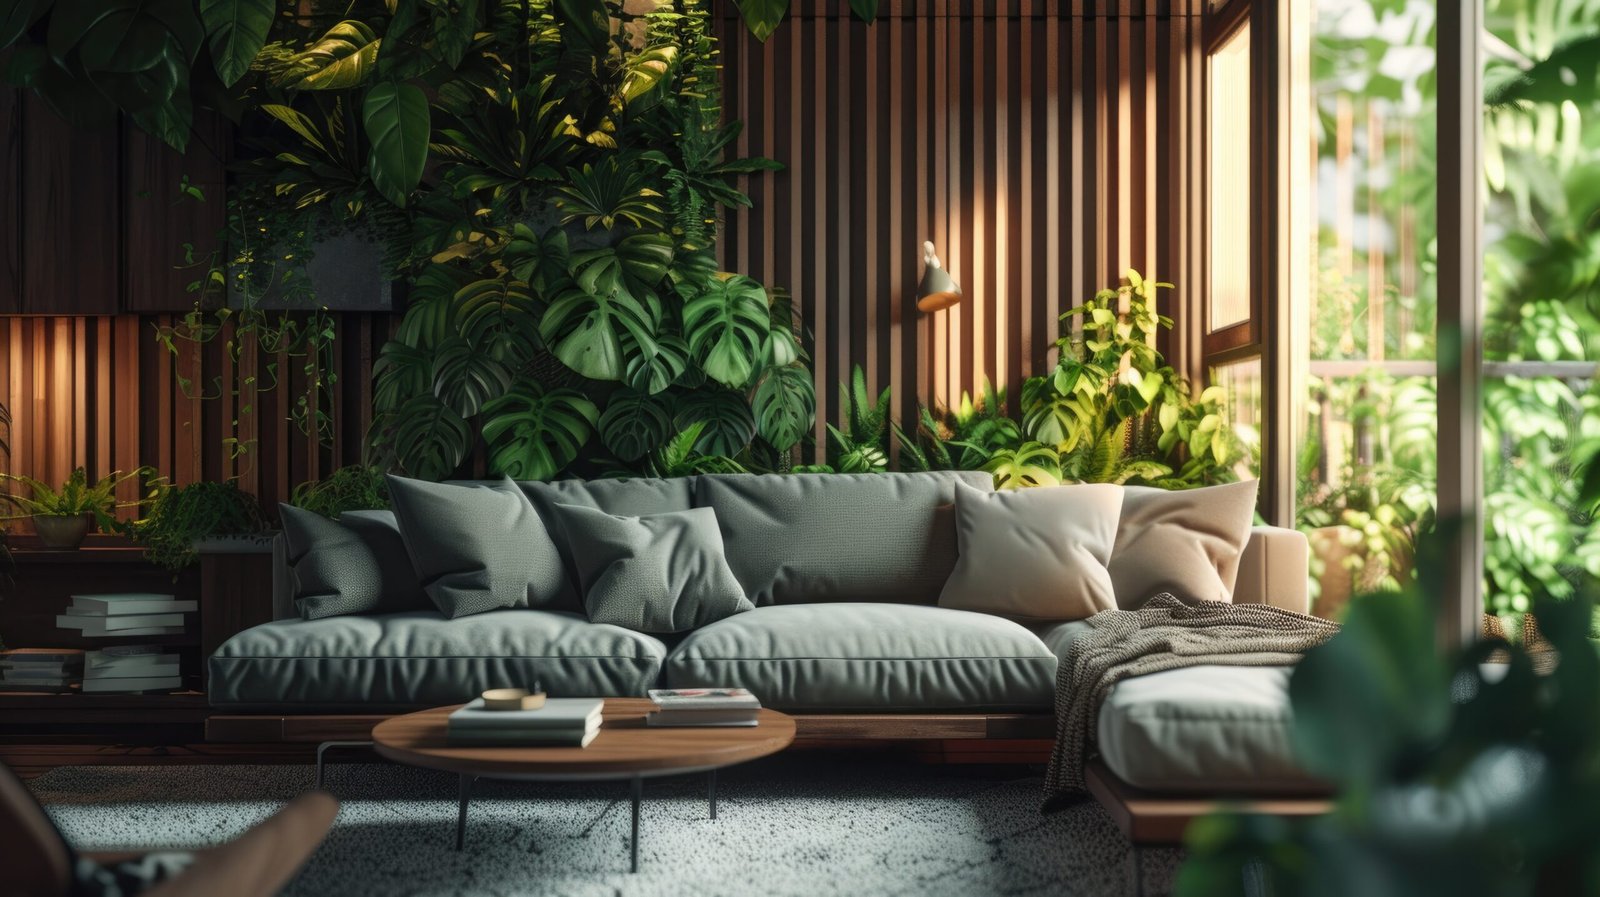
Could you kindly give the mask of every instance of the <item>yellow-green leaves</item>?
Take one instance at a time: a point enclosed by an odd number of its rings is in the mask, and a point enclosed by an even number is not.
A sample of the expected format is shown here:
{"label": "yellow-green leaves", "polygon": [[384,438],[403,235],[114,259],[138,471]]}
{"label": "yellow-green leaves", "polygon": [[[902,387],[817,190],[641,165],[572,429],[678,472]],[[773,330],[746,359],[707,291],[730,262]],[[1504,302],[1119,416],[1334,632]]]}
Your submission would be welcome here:
{"label": "yellow-green leaves", "polygon": [[419,184],[426,164],[431,126],[428,100],[422,90],[414,85],[386,82],[369,89],[363,108],[363,119],[371,147],[369,170],[374,184],[383,195],[398,206],[405,207],[410,193]]}
{"label": "yellow-green leaves", "polygon": [[336,90],[357,86],[367,81],[374,69],[382,41],[368,24],[347,19],[335,25],[317,42],[297,56],[289,70],[291,86],[309,90]]}

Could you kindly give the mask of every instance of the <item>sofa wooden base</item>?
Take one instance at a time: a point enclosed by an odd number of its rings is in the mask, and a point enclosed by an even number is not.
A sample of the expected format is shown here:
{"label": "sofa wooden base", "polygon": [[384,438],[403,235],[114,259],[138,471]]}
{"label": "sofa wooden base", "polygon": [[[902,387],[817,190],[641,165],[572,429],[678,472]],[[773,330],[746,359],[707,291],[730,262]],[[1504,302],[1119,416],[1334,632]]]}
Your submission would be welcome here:
{"label": "sofa wooden base", "polygon": [[1286,816],[1315,816],[1329,812],[1333,803],[1327,796],[1293,795],[1226,800],[1202,795],[1159,794],[1138,789],[1124,783],[1099,760],[1095,759],[1088,762],[1085,771],[1086,784],[1091,795],[1103,806],[1125,836],[1133,845],[1180,845],[1191,822],[1226,805],[1241,811]]}
{"label": "sofa wooden base", "polygon": [[[1054,718],[1047,714],[793,714],[797,724],[797,742],[818,741],[883,740],[901,741],[984,740],[1011,741],[1048,739],[1053,738]],[[372,727],[392,715],[287,715],[222,713],[207,717],[205,729],[207,742],[219,743],[242,742],[252,743],[348,741],[369,738]]]}

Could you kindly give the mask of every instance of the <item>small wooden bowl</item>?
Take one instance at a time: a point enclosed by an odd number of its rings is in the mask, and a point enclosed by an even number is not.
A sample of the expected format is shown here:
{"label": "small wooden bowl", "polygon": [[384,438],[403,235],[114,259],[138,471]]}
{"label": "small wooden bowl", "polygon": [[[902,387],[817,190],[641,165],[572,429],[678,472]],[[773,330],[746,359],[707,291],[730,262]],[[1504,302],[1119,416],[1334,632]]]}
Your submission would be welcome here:
{"label": "small wooden bowl", "polygon": [[532,710],[545,706],[546,696],[544,692],[534,692],[521,688],[499,688],[484,691],[482,695],[484,709],[499,711]]}

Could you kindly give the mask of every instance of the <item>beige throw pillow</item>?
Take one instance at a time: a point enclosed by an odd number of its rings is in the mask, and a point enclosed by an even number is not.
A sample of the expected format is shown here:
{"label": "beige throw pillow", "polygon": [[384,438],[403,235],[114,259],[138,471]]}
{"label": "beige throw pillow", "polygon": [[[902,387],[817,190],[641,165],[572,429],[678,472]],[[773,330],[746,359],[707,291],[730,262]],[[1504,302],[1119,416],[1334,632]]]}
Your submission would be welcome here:
{"label": "beige throw pillow", "polygon": [[1147,487],[1126,487],[1117,538],[1109,566],[1118,605],[1123,610],[1136,610],[1157,594],[1169,591],[1181,598],[1230,602],[1241,556],[1252,530],[1258,483],[1252,480],[1198,489],[1172,491]]}
{"label": "beige throw pillow", "polygon": [[1115,541],[1122,498],[1121,486],[1102,484],[1059,486],[987,493],[958,482],[954,497],[958,559],[938,601],[940,607],[982,612],[1024,621],[1068,621],[1082,619],[1116,607],[1115,594],[1107,566]]}

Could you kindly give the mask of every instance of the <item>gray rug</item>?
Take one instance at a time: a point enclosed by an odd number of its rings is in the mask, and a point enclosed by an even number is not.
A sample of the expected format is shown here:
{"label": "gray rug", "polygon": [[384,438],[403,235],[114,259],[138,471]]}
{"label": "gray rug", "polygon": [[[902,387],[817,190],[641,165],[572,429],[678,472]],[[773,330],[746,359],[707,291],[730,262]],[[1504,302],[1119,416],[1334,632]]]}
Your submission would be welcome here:
{"label": "gray rug", "polygon": [[[331,765],[327,786],[343,803],[334,830],[286,894],[308,895],[557,895],[622,897],[752,895],[1116,895],[1128,892],[1129,862],[1135,862],[1146,894],[1166,893],[1181,855],[1178,850],[1146,849],[1133,859],[1128,845],[1099,806],[1089,803],[1046,817],[1038,813],[1043,781],[1039,776],[923,765],[855,755],[796,754],[725,770],[719,782],[719,819],[708,820],[703,776],[647,781],[641,826],[640,873],[628,874],[629,807],[626,784],[479,783],[471,810],[465,852],[453,851],[457,779],[447,774],[380,764]],[[70,841],[86,849],[191,848],[228,840],[312,785],[312,770],[295,766],[195,766],[187,767],[63,767],[30,783]]]}

